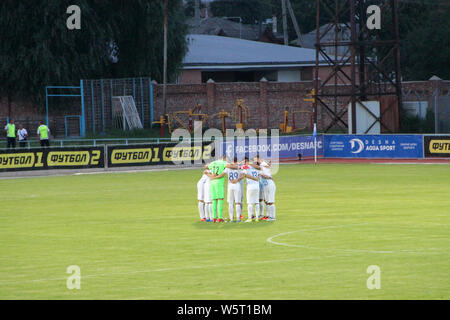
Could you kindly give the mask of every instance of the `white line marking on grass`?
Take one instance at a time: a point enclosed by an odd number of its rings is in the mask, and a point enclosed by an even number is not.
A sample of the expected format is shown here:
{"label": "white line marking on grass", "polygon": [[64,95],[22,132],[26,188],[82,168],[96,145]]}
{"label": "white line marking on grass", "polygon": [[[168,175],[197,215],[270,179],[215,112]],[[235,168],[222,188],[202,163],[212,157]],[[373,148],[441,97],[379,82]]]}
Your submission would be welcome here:
{"label": "white line marking on grass", "polygon": [[[164,171],[168,171],[170,170],[166,168],[164,169],[152,169],[132,170],[128,170],[112,171],[108,171],[88,172],[79,172],[72,174],[76,176],[83,175],[89,175],[108,174],[128,173],[153,172],[159,172]],[[184,168],[179,168],[176,170],[182,170],[186,168]]]}
{"label": "white line marking on grass", "polygon": [[428,163],[404,162],[391,162],[381,163],[373,162],[370,164],[385,165],[450,165],[450,161],[447,163]]}
{"label": "white line marking on grass", "polygon": [[399,253],[417,253],[419,254],[430,253],[430,251],[436,251],[435,248],[430,248],[423,251],[415,250],[396,250],[398,251],[390,250],[374,250],[352,249],[326,248],[317,247],[306,245],[296,244],[292,244],[281,242],[277,242],[272,239],[284,236],[290,234],[299,232],[312,231],[327,229],[348,227],[349,226],[367,225],[369,223],[363,223],[361,224],[352,224],[333,226],[329,226],[298,230],[281,233],[273,236],[269,237],[266,241],[275,245],[290,247],[302,248],[309,249],[318,250],[333,251],[344,252],[367,253],[379,253],[383,254],[388,253],[388,254]]}
{"label": "white line marking on grass", "polygon": [[[115,275],[130,275],[143,273],[162,272],[166,272],[182,270],[208,269],[215,268],[230,267],[246,265],[263,264],[289,262],[301,260],[310,260],[350,256],[347,254],[337,254],[339,255],[316,256],[286,259],[255,261],[227,264],[201,265],[166,268],[150,269],[133,271],[129,272],[117,272],[105,273],[89,275],[83,275],[82,278],[90,278],[107,277]],[[55,278],[37,279],[24,280],[20,281],[12,280],[0,280],[0,285],[4,284],[8,284],[36,282],[56,281],[65,280],[68,278],[66,277],[59,277]]]}

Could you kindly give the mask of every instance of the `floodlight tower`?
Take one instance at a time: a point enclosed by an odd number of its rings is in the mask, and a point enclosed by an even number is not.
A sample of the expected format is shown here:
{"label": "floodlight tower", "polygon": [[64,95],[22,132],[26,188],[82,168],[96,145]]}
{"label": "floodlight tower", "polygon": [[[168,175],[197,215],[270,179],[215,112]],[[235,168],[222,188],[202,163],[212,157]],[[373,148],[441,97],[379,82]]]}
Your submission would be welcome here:
{"label": "floodlight tower", "polygon": [[[400,47],[398,13],[398,0],[316,0],[316,58],[314,80],[315,97],[314,101],[314,123],[318,120],[317,107],[321,106],[324,111],[331,116],[331,121],[322,128],[324,132],[328,132],[332,127],[337,126],[345,130],[349,126],[342,118],[351,111],[351,122],[352,133],[356,133],[356,105],[361,106],[374,119],[372,125],[367,129],[366,133],[378,122],[383,131],[392,132],[396,130],[383,121],[383,115],[394,107],[401,107],[402,99],[400,59]],[[371,29],[367,22],[367,10],[369,6],[376,5],[382,18],[381,29]],[[369,100],[381,100],[383,96],[392,96],[383,100],[386,105],[382,109],[379,116],[373,113],[363,102]],[[319,79],[319,68],[326,66],[332,70],[325,79]],[[327,26],[320,29],[320,22],[328,21]],[[343,37],[343,30],[349,32],[349,37]]]}

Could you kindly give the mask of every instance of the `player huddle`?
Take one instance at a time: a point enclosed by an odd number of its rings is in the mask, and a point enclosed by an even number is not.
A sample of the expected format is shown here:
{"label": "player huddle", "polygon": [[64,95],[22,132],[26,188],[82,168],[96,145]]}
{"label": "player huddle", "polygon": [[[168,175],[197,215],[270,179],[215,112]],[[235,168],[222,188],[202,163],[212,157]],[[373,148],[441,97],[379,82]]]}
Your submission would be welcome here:
{"label": "player huddle", "polygon": [[205,166],[203,174],[197,184],[198,196],[198,207],[201,221],[212,222],[224,222],[223,215],[223,204],[225,193],[225,175],[228,179],[227,198],[229,213],[229,222],[241,222],[242,216],[244,185],[244,179],[246,182],[246,200],[247,204],[248,218],[245,222],[259,221],[261,220],[272,221],[276,221],[275,198],[276,187],[271,172],[271,165],[270,161],[261,161],[260,157],[255,157],[252,163],[246,157],[243,163],[238,163],[236,156],[232,162],[227,162],[225,155],[222,158],[212,162]]}

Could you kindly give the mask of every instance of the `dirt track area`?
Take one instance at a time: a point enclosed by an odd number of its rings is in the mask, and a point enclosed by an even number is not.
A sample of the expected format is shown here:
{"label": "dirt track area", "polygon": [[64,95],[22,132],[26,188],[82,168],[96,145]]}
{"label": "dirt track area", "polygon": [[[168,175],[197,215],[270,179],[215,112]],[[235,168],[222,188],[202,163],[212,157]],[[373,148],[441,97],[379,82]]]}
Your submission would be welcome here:
{"label": "dirt track area", "polygon": [[[155,171],[162,171],[174,169],[181,170],[198,169],[202,167],[198,165],[185,165],[181,166],[161,165],[156,165],[154,166],[145,166],[123,167],[108,168],[76,169],[37,170],[23,171],[0,172],[0,180],[5,179],[40,177],[53,176],[79,175],[117,173],[129,173]],[[340,163],[345,164],[355,164],[359,163],[376,164],[445,164],[450,165],[450,159],[355,159],[349,158],[345,159],[341,158],[321,158],[316,162],[319,164],[336,164]],[[284,159],[280,162],[284,164],[313,164],[315,159],[309,158],[303,159],[300,161],[297,159],[291,158],[293,159]]]}

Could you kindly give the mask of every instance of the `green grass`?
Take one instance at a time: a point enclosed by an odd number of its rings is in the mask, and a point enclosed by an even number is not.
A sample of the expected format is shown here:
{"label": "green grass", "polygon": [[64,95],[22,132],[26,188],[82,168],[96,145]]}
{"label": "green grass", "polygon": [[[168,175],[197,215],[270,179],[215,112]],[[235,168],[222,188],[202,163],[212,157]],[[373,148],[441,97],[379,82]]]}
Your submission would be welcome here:
{"label": "green grass", "polygon": [[[196,201],[196,183],[199,177],[199,170],[186,170],[0,180],[0,299],[450,299],[450,239],[450,167],[446,165],[283,165],[276,176],[278,222],[208,224],[199,222]],[[66,267],[77,264],[81,269],[81,290],[67,290],[66,285]],[[366,286],[368,265],[378,265],[381,269],[381,290],[369,290]],[[272,240],[278,244],[270,243],[266,239],[286,232]]]}

